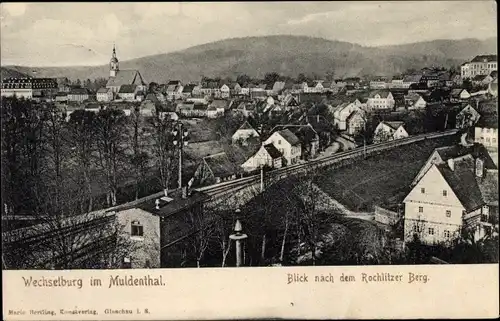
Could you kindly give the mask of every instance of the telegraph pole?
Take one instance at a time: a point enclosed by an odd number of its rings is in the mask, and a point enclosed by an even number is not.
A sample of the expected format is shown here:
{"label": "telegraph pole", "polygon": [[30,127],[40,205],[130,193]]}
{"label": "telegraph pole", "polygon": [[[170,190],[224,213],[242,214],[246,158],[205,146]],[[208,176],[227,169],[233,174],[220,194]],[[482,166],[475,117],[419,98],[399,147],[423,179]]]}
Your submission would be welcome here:
{"label": "telegraph pole", "polygon": [[178,163],[179,161],[178,168],[178,188],[181,189],[182,187],[182,167],[183,147],[188,145],[187,139],[188,131],[184,128],[183,123],[179,121],[177,124],[177,128],[175,129],[173,133],[176,138],[173,143],[176,145],[178,144]]}

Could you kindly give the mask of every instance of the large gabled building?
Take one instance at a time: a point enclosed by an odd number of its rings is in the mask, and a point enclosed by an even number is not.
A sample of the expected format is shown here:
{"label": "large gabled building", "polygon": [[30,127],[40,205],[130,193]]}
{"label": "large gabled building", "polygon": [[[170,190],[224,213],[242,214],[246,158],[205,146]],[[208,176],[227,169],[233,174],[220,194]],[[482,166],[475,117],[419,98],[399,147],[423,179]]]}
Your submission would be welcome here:
{"label": "large gabled building", "polygon": [[461,75],[462,79],[472,78],[478,75],[488,75],[492,72],[497,70],[497,55],[479,55],[475,57],[469,62],[467,62],[461,65]]}
{"label": "large gabled building", "polygon": [[110,89],[114,93],[118,93],[122,85],[133,85],[137,86],[137,90],[145,92],[147,88],[147,84],[138,70],[120,70],[119,66],[119,62],[116,55],[116,50],[114,46],[112,56],[110,63],[110,75],[106,84],[106,88]]}
{"label": "large gabled building", "polygon": [[452,146],[435,150],[414,181],[412,189],[404,200],[405,207],[404,222],[404,235],[405,241],[411,241],[416,237],[426,244],[447,243],[459,237],[465,229],[471,231],[475,238],[479,238],[492,231],[495,218],[498,222],[498,170],[487,153],[481,152],[476,145],[467,147]]}

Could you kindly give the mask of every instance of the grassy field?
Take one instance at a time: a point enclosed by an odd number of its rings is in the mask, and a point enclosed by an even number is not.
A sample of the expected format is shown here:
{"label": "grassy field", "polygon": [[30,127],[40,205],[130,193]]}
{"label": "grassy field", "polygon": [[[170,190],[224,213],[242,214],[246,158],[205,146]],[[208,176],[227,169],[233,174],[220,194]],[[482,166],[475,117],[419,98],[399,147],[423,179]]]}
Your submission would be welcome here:
{"label": "grassy field", "polygon": [[453,144],[458,140],[454,137],[446,137],[403,146],[338,169],[328,169],[322,172],[316,180],[316,184],[326,193],[331,196],[351,210],[358,211],[372,211],[374,205],[389,206],[400,203],[409,191],[409,186],[420,169],[435,148]]}

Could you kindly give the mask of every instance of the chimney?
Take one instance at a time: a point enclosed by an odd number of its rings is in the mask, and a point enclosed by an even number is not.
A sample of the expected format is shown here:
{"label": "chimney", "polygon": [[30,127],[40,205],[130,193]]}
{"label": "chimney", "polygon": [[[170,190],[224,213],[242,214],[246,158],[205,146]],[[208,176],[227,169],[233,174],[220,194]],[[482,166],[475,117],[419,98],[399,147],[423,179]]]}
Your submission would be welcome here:
{"label": "chimney", "polygon": [[484,169],[484,163],[482,159],[481,158],[477,158],[476,160],[475,167],[475,173],[477,177],[483,177]]}
{"label": "chimney", "polygon": [[449,158],[447,162],[449,167],[451,170],[452,171],[454,171],[454,160],[453,158]]}

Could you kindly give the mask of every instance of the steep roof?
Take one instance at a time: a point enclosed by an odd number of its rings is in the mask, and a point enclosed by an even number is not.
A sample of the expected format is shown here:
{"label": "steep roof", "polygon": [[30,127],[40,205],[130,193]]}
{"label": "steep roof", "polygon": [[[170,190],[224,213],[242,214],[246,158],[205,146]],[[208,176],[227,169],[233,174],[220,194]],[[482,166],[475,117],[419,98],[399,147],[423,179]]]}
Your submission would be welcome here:
{"label": "steep roof", "polygon": [[498,129],[498,113],[492,113],[488,114],[483,114],[475,125],[475,127],[486,128],[493,128]]}
{"label": "steep roof", "polygon": [[422,75],[408,75],[404,77],[403,80],[404,83],[408,83],[412,82],[413,83],[417,83],[421,81]]}
{"label": "steep roof", "polygon": [[486,148],[482,144],[476,143],[470,146],[465,146],[458,144],[436,148],[435,150],[439,155],[441,159],[445,162],[449,159],[453,158],[457,158],[469,154],[476,158],[481,157],[484,162],[484,167],[488,169],[498,169],[491,157]]}
{"label": "steep roof", "polygon": [[89,92],[87,88],[72,88],[69,93],[69,94],[76,95],[80,95],[89,94]]}
{"label": "steep roof", "polygon": [[110,77],[107,82],[106,87],[113,86],[118,86],[134,84],[139,85],[145,85],[145,82],[140,73],[138,70],[119,70],[116,75],[115,77]]}
{"label": "steep roof", "polygon": [[453,97],[459,97],[461,93],[465,90],[466,91],[465,89],[461,88],[456,88],[451,90],[450,95]]}
{"label": "steep roof", "polygon": [[210,107],[219,108],[223,108],[225,110],[229,109],[229,102],[227,100],[221,99],[214,99],[210,105]]}
{"label": "steep roof", "polygon": [[281,157],[282,155],[278,150],[273,144],[268,144],[263,146],[264,148],[268,153],[272,159],[276,159]]}
{"label": "steep roof", "polygon": [[251,130],[251,129],[255,130],[250,124],[247,120],[245,120],[242,125],[237,129],[240,130]]}
{"label": "steep roof", "polygon": [[181,84],[180,80],[172,80],[168,82],[167,85],[168,86],[172,85],[176,86]]}
{"label": "steep roof", "polygon": [[97,93],[108,93],[110,89],[108,88],[102,88],[98,89]]}
{"label": "steep roof", "polygon": [[134,93],[137,87],[136,85],[121,85],[119,92],[120,93]]}
{"label": "steep roof", "polygon": [[185,86],[184,85],[182,92],[185,93],[192,93],[193,89],[197,86],[193,84],[189,84]]}
{"label": "steep roof", "polygon": [[370,98],[374,98],[377,94],[380,95],[381,98],[387,98],[390,93],[390,91],[388,90],[379,90],[371,92],[369,96]]}
{"label": "steep roof", "polygon": [[480,81],[484,80],[487,76],[488,78],[488,75],[475,75],[477,76],[473,77],[473,80],[476,81]]}
{"label": "steep roof", "polygon": [[485,203],[474,172],[474,168],[475,164],[474,159],[471,155],[467,155],[458,159],[454,159],[454,168],[452,171],[447,163],[440,164],[436,166],[442,175],[456,195],[468,213],[484,205]]}
{"label": "steep roof", "polygon": [[364,116],[363,113],[357,110],[353,111],[346,119],[346,122],[349,123],[351,119],[355,117],[355,116],[359,116],[360,117],[364,120]]}
{"label": "steep roof", "polygon": [[214,154],[203,158],[204,161],[216,178],[217,177],[225,177],[233,175],[238,172],[238,168],[229,158],[225,152],[221,152],[223,153]]}
{"label": "steep roof", "polygon": [[497,55],[479,55],[475,57],[470,61],[473,62],[496,62],[497,60]]}
{"label": "steep roof", "polygon": [[404,122],[402,121],[382,121],[382,123],[383,123],[395,130],[397,130],[400,126],[404,126]]}
{"label": "steep roof", "polygon": [[487,204],[494,205],[498,205],[499,198],[498,187],[499,189],[498,182],[498,170],[487,169],[484,172],[483,178],[476,178],[478,185],[483,197],[483,199]]}
{"label": "steep roof", "polygon": [[151,93],[150,93],[146,96],[145,100],[149,100],[155,103],[159,103],[159,100],[155,94]]}
{"label": "steep roof", "polygon": [[285,130],[280,130],[278,133],[290,144],[293,146],[296,145],[300,143],[300,141],[296,135],[292,133],[289,129],[283,129]]}

